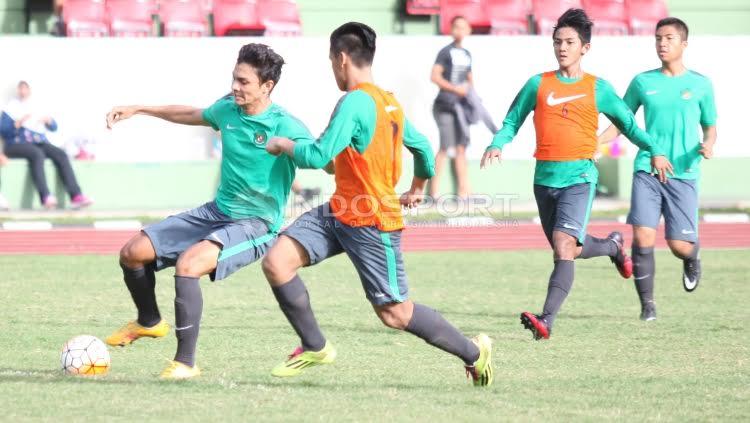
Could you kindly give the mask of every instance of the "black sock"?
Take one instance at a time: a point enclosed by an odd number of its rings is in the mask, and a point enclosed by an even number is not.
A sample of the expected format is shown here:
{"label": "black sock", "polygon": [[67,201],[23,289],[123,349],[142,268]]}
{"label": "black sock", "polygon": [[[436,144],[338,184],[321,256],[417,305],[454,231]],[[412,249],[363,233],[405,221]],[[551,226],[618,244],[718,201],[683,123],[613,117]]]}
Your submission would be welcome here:
{"label": "black sock", "polygon": [[546,320],[548,327],[552,327],[555,318],[567,296],[573,284],[575,264],[573,260],[556,260],[554,264],[554,268],[550,276],[547,295],[543,310],[542,318]]}
{"label": "black sock", "polygon": [[405,330],[419,337],[429,344],[449,353],[459,357],[468,365],[472,365],[479,357],[479,349],[472,341],[462,334],[452,325],[437,311],[425,306],[415,303],[412,317]]}
{"label": "black sock", "polygon": [[303,282],[299,276],[295,275],[290,281],[280,286],[273,287],[272,290],[282,311],[290,323],[301,340],[302,346],[305,351],[319,351],[325,347],[326,341],[319,327],[311,307],[309,294]]}
{"label": "black sock", "polygon": [[599,238],[593,237],[587,234],[584,241],[580,255],[576,258],[586,259],[594,257],[607,256],[612,257],[617,254],[617,245],[611,239],[605,238]]}
{"label": "black sock", "polygon": [[137,320],[140,325],[146,327],[151,327],[157,324],[161,319],[155,296],[155,276],[153,268],[149,265],[136,269],[130,269],[121,264],[123,272],[124,280],[138,311],[138,316]]}
{"label": "black sock", "polygon": [[176,296],[174,301],[175,307],[175,331],[178,342],[176,354],[174,360],[192,367],[195,365],[195,352],[199,331],[203,305],[202,294],[198,277],[187,277],[175,275],[175,286]]}
{"label": "black sock", "polygon": [[632,248],[633,274],[635,285],[642,306],[649,302],[653,302],[654,281],[655,273],[655,268],[654,247],[641,247],[634,244]]}

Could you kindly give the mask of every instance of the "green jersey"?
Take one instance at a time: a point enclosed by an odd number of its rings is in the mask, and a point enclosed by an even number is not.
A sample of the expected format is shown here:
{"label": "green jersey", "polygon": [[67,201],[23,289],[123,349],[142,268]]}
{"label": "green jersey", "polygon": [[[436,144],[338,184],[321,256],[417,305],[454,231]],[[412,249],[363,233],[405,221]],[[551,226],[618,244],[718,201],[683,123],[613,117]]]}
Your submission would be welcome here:
{"label": "green jersey", "polygon": [[636,144],[643,149],[659,154],[664,154],[655,147],[649,135],[637,126],[632,112],[607,81],[587,74],[582,78],[565,78],[558,72],[549,72],[531,77],[515,98],[503,122],[503,126],[494,137],[489,149],[494,148],[501,149],[514,138],[527,116],[534,110],[534,121],[537,138],[536,166],[534,184],[560,188],[582,183],[597,182],[598,172],[592,160],[597,146],[598,113],[603,113]]}
{"label": "green jersey", "polygon": [[291,158],[285,155],[273,156],[265,150],[266,143],[273,137],[285,137],[295,141],[299,144],[312,142],[314,138],[303,124],[278,105],[272,104],[265,111],[258,115],[248,115],[235,103],[233,97],[228,96],[221,99],[203,111],[203,119],[215,129],[221,131],[222,149],[221,177],[216,197],[216,203],[220,210],[231,218],[238,219],[255,217],[266,221],[272,231],[278,230],[283,222],[283,212],[295,174],[295,165]]}
{"label": "green jersey", "polygon": [[[666,76],[659,68],[638,74],[631,82],[624,97],[625,102],[635,113],[641,105],[644,109],[646,129],[656,144],[663,150],[674,168],[674,178],[683,179],[697,179],[699,175],[699,164],[702,158],[699,153],[701,141],[700,126],[708,127],[716,125],[716,111],[712,85],[709,79],[697,72],[689,71],[677,76]],[[634,171],[651,172],[651,152],[640,149],[636,157]]]}

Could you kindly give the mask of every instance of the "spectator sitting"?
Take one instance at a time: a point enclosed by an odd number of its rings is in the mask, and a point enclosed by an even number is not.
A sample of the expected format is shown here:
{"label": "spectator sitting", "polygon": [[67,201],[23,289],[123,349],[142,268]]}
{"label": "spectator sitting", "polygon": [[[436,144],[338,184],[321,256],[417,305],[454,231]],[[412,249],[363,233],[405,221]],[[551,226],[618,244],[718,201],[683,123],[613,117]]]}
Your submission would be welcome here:
{"label": "spectator sitting", "polygon": [[65,187],[71,199],[71,208],[78,209],[88,206],[93,203],[91,199],[82,194],[67,155],[63,150],[51,144],[45,134],[49,131],[54,132],[57,128],[57,124],[51,117],[40,114],[36,106],[30,98],[31,93],[29,84],[22,80],[17,87],[18,97],[10,102],[0,116],[0,135],[5,141],[5,155],[10,158],[23,158],[28,161],[33,182],[37,190],[43,207],[49,209],[55,208],[58,203],[56,198],[49,191],[44,171],[44,159],[48,157],[52,160]]}

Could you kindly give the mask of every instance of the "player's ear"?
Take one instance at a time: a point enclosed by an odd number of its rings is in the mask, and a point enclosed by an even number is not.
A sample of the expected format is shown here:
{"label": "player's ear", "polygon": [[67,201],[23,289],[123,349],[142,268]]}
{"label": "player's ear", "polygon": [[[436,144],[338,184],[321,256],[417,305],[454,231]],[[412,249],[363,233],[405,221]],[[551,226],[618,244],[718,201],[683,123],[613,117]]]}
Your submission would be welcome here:
{"label": "player's ear", "polygon": [[264,82],[261,86],[263,90],[262,92],[266,95],[270,94],[270,93],[273,89],[275,85],[274,81],[270,80]]}
{"label": "player's ear", "polygon": [[582,46],[582,50],[581,54],[584,55],[590,50],[591,45],[590,43],[586,43]]}

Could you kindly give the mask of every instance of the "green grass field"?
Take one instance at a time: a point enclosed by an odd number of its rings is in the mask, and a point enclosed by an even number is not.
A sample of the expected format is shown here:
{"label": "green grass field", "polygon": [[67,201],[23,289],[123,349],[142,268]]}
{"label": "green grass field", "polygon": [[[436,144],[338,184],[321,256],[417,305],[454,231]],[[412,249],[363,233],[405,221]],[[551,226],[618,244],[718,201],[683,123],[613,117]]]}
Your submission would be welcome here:
{"label": "green grass field", "polygon": [[[664,252],[657,253],[657,321],[646,324],[638,320],[639,307],[632,281],[621,280],[607,259],[584,260],[577,264],[576,282],[549,341],[536,343],[518,322],[519,311],[541,309],[551,265],[550,252],[489,252],[413,253],[405,255],[413,300],[435,307],[466,333],[486,332],[495,340],[495,384],[488,389],[472,388],[459,361],[411,336],[384,328],[369,308],[351,264],[342,256],[303,272],[324,331],[340,352],[336,364],[311,369],[297,379],[273,379],[268,372],[298,343],[262,278],[259,265],[250,266],[222,283],[204,283],[204,312],[197,360],[204,373],[199,379],[175,383],[158,381],[157,376],[174,353],[175,337],[139,341],[127,348],[111,350],[113,366],[108,376],[92,379],[64,376],[58,369],[60,346],[73,335],[90,334],[103,338],[135,314],[114,257],[64,257],[0,256],[2,304],[0,315],[0,405],[3,421],[33,420],[206,421],[440,421],[701,420],[748,421],[750,417],[750,337],[747,331],[750,301],[750,250],[703,251],[704,278],[696,293],[686,294],[680,285],[681,263]],[[170,270],[158,274],[158,296],[164,317],[173,322],[173,283]]]}

